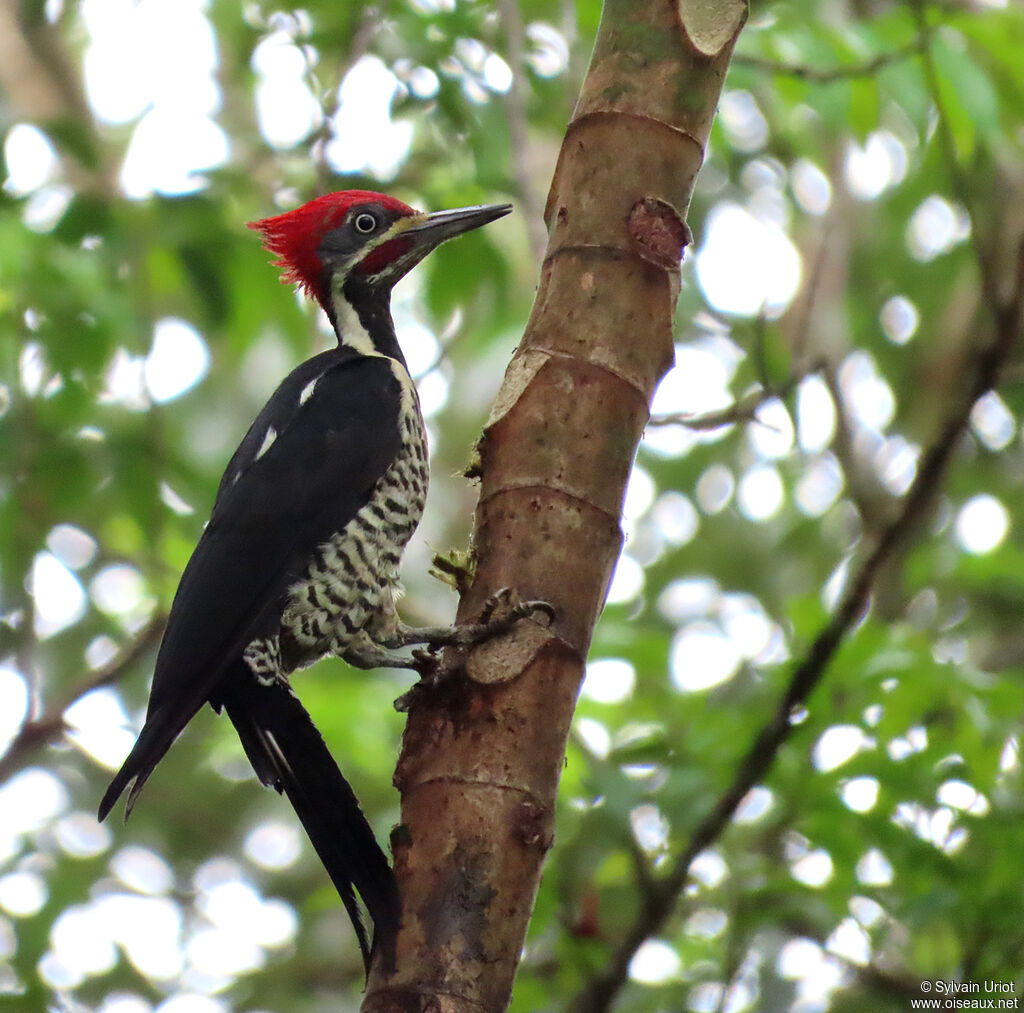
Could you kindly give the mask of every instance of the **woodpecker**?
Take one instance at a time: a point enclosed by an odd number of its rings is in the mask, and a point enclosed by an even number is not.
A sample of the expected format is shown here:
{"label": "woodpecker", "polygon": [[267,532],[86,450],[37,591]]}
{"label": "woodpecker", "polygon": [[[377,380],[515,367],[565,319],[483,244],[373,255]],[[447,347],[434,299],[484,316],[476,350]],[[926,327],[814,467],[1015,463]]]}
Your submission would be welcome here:
{"label": "woodpecker", "polygon": [[[417,393],[398,342],[389,307],[392,286],[441,242],[508,214],[508,203],[422,214],[393,197],[367,191],[344,191],[320,197],[294,210],[251,223],[282,270],[282,281],[297,284],[325,310],[337,337],[337,346],[308,360],[286,377],[256,418],[226,467],[209,521],[181,578],[157,658],[145,723],[136,743],[99,805],[101,821],[130,784],[125,818],[155,766],[204,702],[227,714],[260,781],[287,795],[349,912],[366,966],[380,940],[390,945],[398,928],[399,906],[393,873],[351,789],[289,683],[289,674],[331,653],[364,668],[397,663],[385,648],[425,640],[399,622],[395,609],[400,557],[423,512],[428,482],[427,446]],[[353,890],[360,894],[374,925],[373,947],[369,945]]]}

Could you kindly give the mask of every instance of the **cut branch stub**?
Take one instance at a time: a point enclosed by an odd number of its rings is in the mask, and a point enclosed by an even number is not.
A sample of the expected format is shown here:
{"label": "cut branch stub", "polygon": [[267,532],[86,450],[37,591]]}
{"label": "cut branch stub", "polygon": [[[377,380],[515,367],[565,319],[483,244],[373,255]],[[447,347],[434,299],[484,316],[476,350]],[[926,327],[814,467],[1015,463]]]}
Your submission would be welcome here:
{"label": "cut branch stub", "polygon": [[709,57],[717,55],[723,47],[730,44],[747,17],[747,5],[745,0],[677,0],[680,22],[687,36],[695,48],[702,54]]}
{"label": "cut branch stub", "polygon": [[546,217],[550,231],[547,260],[563,249],[597,246],[610,251],[630,252],[631,244],[624,225],[635,204],[646,197],[660,200],[685,211],[703,155],[700,141],[688,130],[635,113],[594,110],[580,116],[570,125],[556,168],[555,176],[546,207]]}
{"label": "cut branch stub", "polygon": [[670,204],[659,199],[647,197],[637,202],[631,210],[627,223],[628,230],[636,251],[642,258],[666,270],[677,269],[682,259],[684,248],[692,243],[692,237],[689,228]]}

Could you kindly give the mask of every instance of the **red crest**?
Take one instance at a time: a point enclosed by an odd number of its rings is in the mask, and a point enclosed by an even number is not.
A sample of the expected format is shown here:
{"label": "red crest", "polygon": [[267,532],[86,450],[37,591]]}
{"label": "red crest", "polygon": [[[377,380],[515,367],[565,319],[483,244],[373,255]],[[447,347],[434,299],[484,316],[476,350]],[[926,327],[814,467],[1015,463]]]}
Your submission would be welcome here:
{"label": "red crest", "polygon": [[356,204],[376,204],[384,208],[404,214],[414,214],[414,209],[392,197],[372,191],[351,190],[332,193],[315,199],[293,210],[268,218],[246,223],[261,234],[264,247],[277,257],[273,265],[283,268],[281,279],[283,283],[298,283],[308,295],[316,298],[327,309],[330,294],[323,290],[322,265],[316,250],[327,233],[341,224],[349,210]]}

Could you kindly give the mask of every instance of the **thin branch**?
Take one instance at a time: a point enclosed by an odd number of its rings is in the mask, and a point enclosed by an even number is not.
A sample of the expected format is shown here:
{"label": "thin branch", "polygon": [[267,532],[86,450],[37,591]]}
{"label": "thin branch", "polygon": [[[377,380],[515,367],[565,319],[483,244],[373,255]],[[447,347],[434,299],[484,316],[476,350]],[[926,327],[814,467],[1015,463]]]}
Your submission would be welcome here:
{"label": "thin branch", "polygon": [[[643,941],[660,931],[674,910],[696,856],[721,836],[745,795],[766,776],[792,729],[792,713],[804,705],[824,676],[843,641],[860,620],[868,607],[874,579],[882,567],[911,539],[939,489],[947,467],[969,422],[971,409],[978,398],[997,386],[1001,370],[1014,348],[1020,333],[1024,303],[1024,238],[1018,250],[1015,291],[1007,302],[988,301],[994,322],[994,337],[974,360],[974,375],[968,391],[953,407],[935,441],[923,457],[915,479],[902,502],[900,514],[888,525],[851,579],[831,619],[820,632],[794,671],[770,721],[764,726],[737,769],[732,782],[711,811],[696,827],[688,844],[656,895],[645,898],[640,911],[602,973],[594,977],[577,995],[570,1008],[571,1013],[607,1013],[626,980],[630,963]],[[985,293],[995,293],[994,281],[983,282]],[[988,261],[979,262],[983,275],[989,272]]]}
{"label": "thin branch", "polygon": [[460,324],[454,327],[449,323],[442,330],[438,344],[438,350],[433,359],[413,376],[413,380],[418,384],[424,378],[450,360],[453,353],[467,334],[467,330]]}
{"label": "thin branch", "polygon": [[[757,388],[725,408],[698,414],[682,412],[661,414],[651,417],[647,425],[655,427],[673,425],[680,425],[695,431],[706,431],[729,425],[747,422],[756,422],[769,428],[773,427],[757,418],[757,412],[767,401],[785,398],[804,377],[800,376],[792,376],[783,383],[774,387]],[[816,370],[811,370],[808,375]]]}
{"label": "thin branch", "polygon": [[64,714],[72,705],[94,690],[118,682],[136,663],[139,659],[159,643],[167,618],[160,614],[149,621],[130,644],[126,645],[114,658],[98,669],[88,681],[72,690],[37,719],[24,722],[0,761],[0,784],[14,774],[25,762],[30,753],[63,735],[67,727]]}
{"label": "thin branch", "polygon": [[450,356],[452,348],[456,343],[456,339],[453,339],[448,342],[443,343],[439,343],[438,351],[434,358],[424,367],[417,372],[413,377],[414,382],[417,384],[427,376],[442,366]]}
{"label": "thin branch", "polygon": [[[915,479],[902,502],[902,510],[885,529],[850,581],[831,619],[822,629],[795,670],[771,720],[762,729],[738,767],[731,784],[708,815],[696,827],[689,842],[656,895],[646,897],[641,910],[602,973],[594,978],[580,991],[569,1009],[574,1013],[607,1013],[625,982],[631,960],[643,942],[660,930],[671,915],[688,878],[693,859],[722,835],[743,798],[767,774],[791,732],[793,711],[804,705],[823,678],[838,649],[868,607],[874,580],[879,571],[911,538],[932,503],[978,398],[996,387],[1003,367],[1019,338],[1024,310],[1024,239],[1018,244],[1014,291],[1005,302],[1000,300],[994,266],[981,248],[968,187],[957,157],[928,43],[928,32],[921,0],[915,2],[920,32],[913,49],[921,53],[930,90],[938,112],[940,137],[956,195],[968,210],[983,292],[994,322],[994,339],[973,359],[974,373],[969,389],[955,402],[935,441],[922,459]],[[796,75],[821,83],[834,79],[831,74],[805,73]],[[877,60],[864,69],[878,70]],[[749,62],[738,56],[733,62]]]}
{"label": "thin branch", "polygon": [[[683,412],[665,413],[654,416],[648,421],[649,426],[680,425],[695,431],[706,431],[729,425],[748,422],[756,422],[769,428],[774,428],[757,418],[757,411],[766,402],[775,399],[785,399],[804,378],[829,369],[828,359],[821,357],[806,365],[805,370],[796,369],[780,384],[772,384],[767,376],[763,349],[764,313],[758,318],[755,345],[758,355],[758,370],[761,375],[762,386],[750,392],[726,408],[697,415]],[[817,297],[827,247],[823,240],[814,261],[814,268],[809,279],[800,319],[792,343],[793,358],[797,363],[802,359],[809,332],[813,307]]]}
{"label": "thin branch", "polygon": [[680,425],[695,431],[706,431],[729,425],[750,422],[755,422],[769,429],[775,428],[757,417],[757,411],[768,401],[785,399],[805,378],[823,372],[828,366],[827,360],[821,359],[810,363],[806,371],[793,373],[780,383],[757,387],[725,408],[698,414],[683,412],[664,413],[650,417],[648,426]]}
{"label": "thin branch", "polygon": [[731,64],[767,73],[793,77],[815,84],[824,85],[847,80],[872,76],[885,67],[913,56],[919,50],[915,41],[893,50],[879,55],[865,63],[827,68],[822,68],[799,64],[792,64],[748,54],[735,54]]}

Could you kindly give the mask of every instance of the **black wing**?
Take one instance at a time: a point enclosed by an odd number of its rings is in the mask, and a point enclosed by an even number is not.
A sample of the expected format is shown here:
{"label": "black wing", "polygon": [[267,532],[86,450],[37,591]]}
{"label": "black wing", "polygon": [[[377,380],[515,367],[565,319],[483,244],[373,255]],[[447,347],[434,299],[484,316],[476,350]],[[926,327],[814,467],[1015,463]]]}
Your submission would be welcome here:
{"label": "black wing", "polygon": [[145,726],[133,751],[106,793],[99,812],[104,817],[130,780],[136,778],[132,799],[165,751],[204,702],[216,696],[217,681],[252,639],[276,632],[288,588],[303,573],[315,549],[343,527],[367,501],[372,488],[398,454],[401,387],[388,358],[364,357],[339,347],[305,362],[285,379],[258,416],[228,465],[208,524],[181,578],[157,660]]}
{"label": "black wing", "polygon": [[344,356],[334,349],[296,369],[280,386],[251,427],[225,472],[210,520],[183,575],[157,661],[150,701],[150,714],[170,698],[181,698],[184,680],[203,682],[199,694],[204,700],[217,674],[255,637],[276,632],[288,587],[302,576],[316,549],[344,526],[368,500],[372,488],[397,456],[401,444],[398,423],[401,388],[388,359]]}

